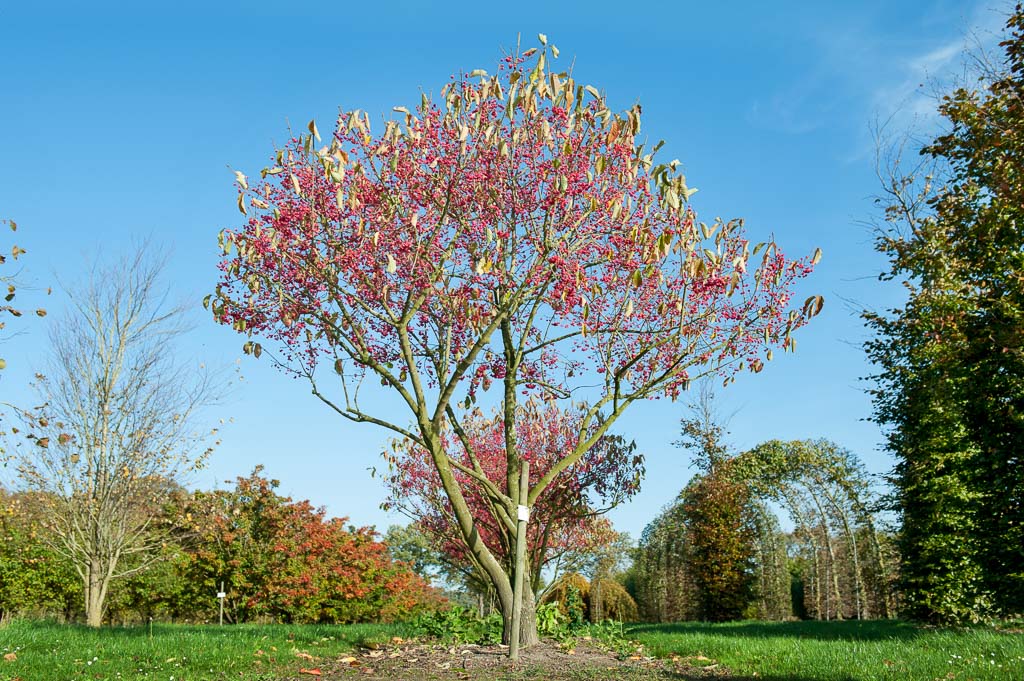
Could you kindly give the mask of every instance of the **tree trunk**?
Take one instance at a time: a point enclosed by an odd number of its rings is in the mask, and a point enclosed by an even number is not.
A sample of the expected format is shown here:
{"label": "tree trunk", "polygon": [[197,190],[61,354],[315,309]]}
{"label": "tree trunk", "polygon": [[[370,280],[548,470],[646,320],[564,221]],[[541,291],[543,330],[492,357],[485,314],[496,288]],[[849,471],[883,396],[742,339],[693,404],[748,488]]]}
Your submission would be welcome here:
{"label": "tree trunk", "polygon": [[106,592],[106,575],[98,560],[93,559],[90,563],[86,572],[84,583],[85,611],[87,625],[91,627],[100,627],[102,623],[103,609]]}
{"label": "tree trunk", "polygon": [[[523,592],[520,621],[520,648],[524,649],[540,641],[537,626],[536,601],[533,591],[527,582]],[[502,592],[499,592],[497,600],[503,623],[502,634],[502,642],[505,646],[510,644],[512,627],[513,601],[510,594],[507,599],[502,597]]]}
{"label": "tree trunk", "polygon": [[[537,625],[536,603],[534,595],[531,589],[527,587],[524,591],[523,596],[520,626],[520,647],[524,649],[539,642],[539,635]],[[510,606],[507,612],[502,611],[503,621],[503,631],[502,640],[503,644],[508,645],[511,639],[512,621],[512,610]]]}

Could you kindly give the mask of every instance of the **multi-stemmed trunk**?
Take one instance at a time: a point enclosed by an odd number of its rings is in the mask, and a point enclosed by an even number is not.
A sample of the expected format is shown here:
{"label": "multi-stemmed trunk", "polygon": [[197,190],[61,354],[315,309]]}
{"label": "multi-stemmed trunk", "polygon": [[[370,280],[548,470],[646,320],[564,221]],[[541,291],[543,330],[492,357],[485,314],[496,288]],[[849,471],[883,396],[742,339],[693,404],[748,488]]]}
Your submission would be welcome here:
{"label": "multi-stemmed trunk", "polygon": [[[469,550],[471,558],[494,588],[503,620],[503,643],[508,644],[512,638],[514,607],[514,580],[515,566],[509,569],[501,563],[480,536],[476,521],[456,479],[451,465],[438,438],[424,428],[425,434],[432,445],[431,454],[445,492],[451,505],[458,529]],[[525,559],[520,567],[522,571],[522,605],[519,642],[523,648],[539,642],[537,626],[535,599],[531,587],[529,563]],[[507,543],[514,548],[514,539]],[[517,488],[515,496],[519,496]]]}

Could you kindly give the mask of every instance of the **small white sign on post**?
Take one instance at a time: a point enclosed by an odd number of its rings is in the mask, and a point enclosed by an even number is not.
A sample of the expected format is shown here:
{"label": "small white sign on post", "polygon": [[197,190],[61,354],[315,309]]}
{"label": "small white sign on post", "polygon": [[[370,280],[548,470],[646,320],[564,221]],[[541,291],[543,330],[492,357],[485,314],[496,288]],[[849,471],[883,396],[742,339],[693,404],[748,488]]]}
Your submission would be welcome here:
{"label": "small white sign on post", "polygon": [[524,505],[518,505],[518,511],[517,518],[519,521],[523,521],[528,522],[530,513],[529,507]]}
{"label": "small white sign on post", "polygon": [[225,586],[223,580],[220,585],[220,589],[217,593],[217,597],[219,601],[219,622],[220,626],[223,626],[224,612],[224,602],[226,597]]}

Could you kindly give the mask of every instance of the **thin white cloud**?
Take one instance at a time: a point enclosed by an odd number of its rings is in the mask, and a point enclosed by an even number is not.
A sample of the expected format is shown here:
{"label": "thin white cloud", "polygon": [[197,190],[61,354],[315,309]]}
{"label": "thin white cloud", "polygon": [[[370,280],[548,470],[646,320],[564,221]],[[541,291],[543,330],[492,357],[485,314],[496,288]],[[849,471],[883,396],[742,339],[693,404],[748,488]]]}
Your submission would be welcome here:
{"label": "thin white cloud", "polygon": [[832,25],[814,24],[803,37],[810,44],[804,70],[790,74],[790,80],[771,93],[752,101],[746,119],[753,126],[787,134],[801,134],[828,127],[849,140],[850,147],[842,160],[858,161],[873,153],[874,145],[868,126],[872,120],[888,120],[893,129],[923,131],[938,124],[938,96],[963,79],[968,61],[966,52],[994,51],[1011,6],[1002,8],[980,3],[944,5],[940,0],[932,7],[922,7],[920,25],[897,25],[886,15],[867,16],[852,11],[831,16]]}

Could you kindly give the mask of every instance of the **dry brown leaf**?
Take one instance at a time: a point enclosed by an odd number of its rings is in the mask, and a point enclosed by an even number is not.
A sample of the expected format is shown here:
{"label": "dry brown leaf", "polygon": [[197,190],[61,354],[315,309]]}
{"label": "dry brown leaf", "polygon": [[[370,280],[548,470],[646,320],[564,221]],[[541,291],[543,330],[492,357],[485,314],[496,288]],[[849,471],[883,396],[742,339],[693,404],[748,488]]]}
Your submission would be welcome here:
{"label": "dry brown leaf", "polygon": [[318,669],[315,668],[313,669],[300,668],[299,673],[314,676],[322,676],[322,672]]}

